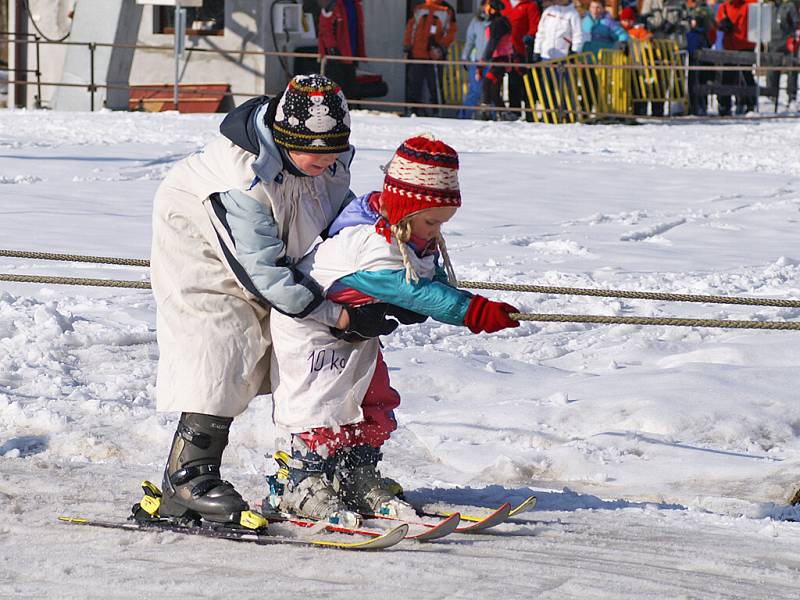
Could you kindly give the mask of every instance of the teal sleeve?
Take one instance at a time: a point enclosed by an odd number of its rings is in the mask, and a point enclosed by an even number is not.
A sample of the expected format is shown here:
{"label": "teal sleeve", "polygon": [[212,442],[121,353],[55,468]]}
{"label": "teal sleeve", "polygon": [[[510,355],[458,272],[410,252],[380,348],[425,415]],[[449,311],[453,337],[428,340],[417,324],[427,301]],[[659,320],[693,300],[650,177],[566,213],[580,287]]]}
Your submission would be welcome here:
{"label": "teal sleeve", "polygon": [[617,22],[614,22],[613,28],[613,32],[618,42],[627,42],[629,39],[629,35],[625,29]]}
{"label": "teal sleeve", "polygon": [[389,270],[356,272],[339,279],[338,283],[368,295],[380,301],[395,305],[422,314],[427,315],[440,322],[456,325],[463,325],[466,312],[472,297],[470,293],[440,282],[422,279],[415,283],[406,281],[404,269],[393,271]]}
{"label": "teal sleeve", "polygon": [[592,28],[594,23],[589,15],[585,15],[582,19],[581,24],[583,33],[591,34]]}

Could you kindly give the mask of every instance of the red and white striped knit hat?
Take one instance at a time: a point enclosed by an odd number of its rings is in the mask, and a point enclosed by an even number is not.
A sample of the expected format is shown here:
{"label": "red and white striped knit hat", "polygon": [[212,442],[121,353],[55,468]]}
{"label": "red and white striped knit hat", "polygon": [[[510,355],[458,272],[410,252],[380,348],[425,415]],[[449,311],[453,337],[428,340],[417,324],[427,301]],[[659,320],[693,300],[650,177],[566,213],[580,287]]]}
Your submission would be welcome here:
{"label": "red and white striped knit hat", "polygon": [[461,207],[461,198],[457,174],[459,165],[457,152],[450,146],[428,134],[423,134],[405,140],[400,146],[385,170],[385,176],[381,199],[382,206],[391,225],[395,225],[403,218],[423,210],[440,207]]}

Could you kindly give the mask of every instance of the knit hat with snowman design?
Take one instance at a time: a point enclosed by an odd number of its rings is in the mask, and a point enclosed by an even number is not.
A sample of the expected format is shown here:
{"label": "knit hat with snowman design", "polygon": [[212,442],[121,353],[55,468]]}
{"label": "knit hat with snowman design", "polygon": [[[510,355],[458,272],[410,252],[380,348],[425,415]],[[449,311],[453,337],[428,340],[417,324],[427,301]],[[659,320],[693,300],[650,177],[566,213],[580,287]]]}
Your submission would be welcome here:
{"label": "knit hat with snowman design", "polygon": [[339,85],[321,74],[295,76],[289,83],[278,104],[272,129],[274,142],[285,149],[309,153],[340,153],[349,149],[350,117],[347,103]]}

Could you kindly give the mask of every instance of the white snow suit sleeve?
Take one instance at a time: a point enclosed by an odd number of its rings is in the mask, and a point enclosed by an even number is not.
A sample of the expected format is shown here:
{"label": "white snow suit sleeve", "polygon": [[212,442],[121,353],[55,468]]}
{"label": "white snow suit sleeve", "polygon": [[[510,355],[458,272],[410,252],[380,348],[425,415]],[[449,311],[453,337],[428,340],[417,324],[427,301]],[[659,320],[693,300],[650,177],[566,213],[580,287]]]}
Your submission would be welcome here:
{"label": "white snow suit sleeve", "polygon": [[580,14],[573,6],[570,16],[570,21],[572,33],[571,42],[571,50],[575,53],[580,53],[586,40],[591,34],[587,35],[583,30]]}

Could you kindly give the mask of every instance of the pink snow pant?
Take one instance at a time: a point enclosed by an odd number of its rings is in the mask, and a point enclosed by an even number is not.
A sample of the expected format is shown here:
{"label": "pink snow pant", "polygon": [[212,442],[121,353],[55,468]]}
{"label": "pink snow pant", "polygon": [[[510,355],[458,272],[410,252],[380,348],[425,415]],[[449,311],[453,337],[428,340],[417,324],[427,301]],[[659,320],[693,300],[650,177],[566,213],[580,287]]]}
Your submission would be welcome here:
{"label": "pink snow pant", "polygon": [[329,428],[316,428],[299,434],[310,450],[315,451],[321,446],[325,446],[329,456],[333,456],[340,448],[358,445],[368,445],[379,449],[398,425],[392,411],[400,405],[400,395],[390,385],[387,367],[379,351],[377,358],[375,371],[361,405],[364,417],[362,422],[344,425],[336,430]]}

